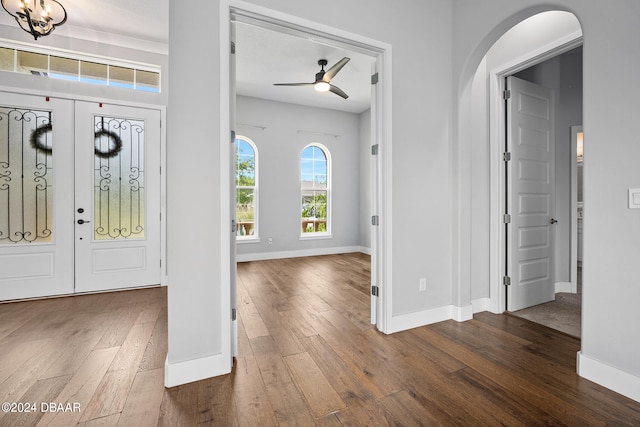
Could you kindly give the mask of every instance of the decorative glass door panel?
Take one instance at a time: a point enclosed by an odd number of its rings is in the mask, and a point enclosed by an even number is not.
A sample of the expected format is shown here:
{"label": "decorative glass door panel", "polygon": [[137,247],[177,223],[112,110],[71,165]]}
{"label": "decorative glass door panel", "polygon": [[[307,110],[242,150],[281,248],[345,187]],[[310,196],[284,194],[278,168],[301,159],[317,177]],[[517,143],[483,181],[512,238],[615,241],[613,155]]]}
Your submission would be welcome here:
{"label": "decorative glass door panel", "polygon": [[141,120],[100,116],[94,116],[95,137],[94,174],[94,240],[130,239],[143,239],[145,235],[144,218],[145,193],[144,182],[145,122]]}
{"label": "decorative glass door panel", "polygon": [[64,124],[72,122],[73,101],[6,93],[2,93],[0,108],[0,300],[6,300],[73,293],[73,227],[72,223],[73,193],[73,152],[73,145],[65,142],[73,141],[72,129]]}
{"label": "decorative glass door panel", "polygon": [[52,241],[52,190],[52,156],[53,142],[51,112],[0,106],[0,207],[0,244],[13,244],[48,243]]}
{"label": "decorative glass door panel", "polygon": [[76,153],[75,157],[76,183],[75,203],[76,251],[76,291],[83,292],[160,284],[160,112],[155,110],[76,101]]}

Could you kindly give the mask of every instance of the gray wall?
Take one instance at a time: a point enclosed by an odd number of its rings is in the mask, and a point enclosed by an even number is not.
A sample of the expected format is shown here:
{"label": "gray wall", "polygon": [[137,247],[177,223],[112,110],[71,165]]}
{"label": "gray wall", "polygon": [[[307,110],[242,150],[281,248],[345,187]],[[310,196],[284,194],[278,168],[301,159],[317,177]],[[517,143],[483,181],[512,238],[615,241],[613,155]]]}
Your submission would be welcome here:
{"label": "gray wall", "polygon": [[[359,250],[361,245],[360,194],[362,188],[360,167],[360,115],[271,101],[238,95],[236,107],[237,134],[249,137],[257,146],[259,159],[259,242],[241,242],[237,244],[238,259],[242,260],[324,253]],[[332,239],[300,240],[300,156],[304,147],[311,143],[320,143],[329,149],[332,163],[331,220]],[[268,244],[268,238],[272,238],[272,244]]]}

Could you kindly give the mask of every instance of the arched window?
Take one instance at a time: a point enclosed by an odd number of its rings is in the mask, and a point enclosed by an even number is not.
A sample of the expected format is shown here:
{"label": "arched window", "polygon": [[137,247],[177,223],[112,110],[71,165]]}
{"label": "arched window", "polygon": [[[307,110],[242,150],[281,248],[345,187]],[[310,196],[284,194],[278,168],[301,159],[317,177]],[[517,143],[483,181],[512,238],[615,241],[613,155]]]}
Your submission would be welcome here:
{"label": "arched window", "polygon": [[300,177],[301,199],[301,236],[330,235],[330,203],[331,177],[330,156],[327,148],[314,142],[302,150],[300,167],[301,173]]}
{"label": "arched window", "polygon": [[258,237],[258,162],[257,149],[254,143],[249,138],[242,136],[237,136],[236,141],[236,232],[238,239],[254,239]]}

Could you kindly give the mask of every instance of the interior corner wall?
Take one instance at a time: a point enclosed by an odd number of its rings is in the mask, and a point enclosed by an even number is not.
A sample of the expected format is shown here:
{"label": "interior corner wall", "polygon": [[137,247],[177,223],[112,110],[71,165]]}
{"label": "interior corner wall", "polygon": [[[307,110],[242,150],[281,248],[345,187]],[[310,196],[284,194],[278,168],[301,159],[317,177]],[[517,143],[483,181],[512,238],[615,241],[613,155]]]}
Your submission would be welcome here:
{"label": "interior corner wall", "polygon": [[[604,3],[575,0],[556,0],[555,8],[572,11],[580,21],[584,35],[584,89],[583,96],[585,144],[584,178],[583,303],[581,348],[578,369],[581,375],[640,401],[640,341],[632,339],[640,322],[640,313],[637,309],[640,293],[635,266],[640,255],[640,210],[628,208],[627,189],[640,187],[637,160],[640,156],[640,145],[635,143],[636,123],[640,113],[640,105],[635,101],[640,95],[636,71],[640,66],[640,44],[638,38],[637,23],[640,19],[640,9],[636,0],[614,0]],[[495,0],[457,0],[453,5],[454,38],[453,45],[453,74],[456,88],[470,82],[480,61],[489,49],[507,30],[528,17],[551,8],[548,4],[533,0],[510,2]],[[464,130],[470,124],[461,122],[455,125]],[[600,375],[597,371],[617,375]]]}
{"label": "interior corner wall", "polygon": [[[258,152],[258,174],[259,197],[258,201],[259,241],[237,242],[238,259],[267,259],[271,257],[294,256],[298,254],[319,254],[358,250],[360,245],[360,149],[360,115],[356,114],[279,102],[237,95],[236,112],[237,134],[250,138],[256,145]],[[331,177],[330,214],[332,238],[324,239],[300,240],[300,156],[304,147],[311,143],[319,143],[328,148],[331,160]]]}
{"label": "interior corner wall", "polygon": [[[230,228],[222,229],[221,144],[229,141],[220,141],[220,85],[211,83],[219,80],[219,67],[220,49],[217,36],[212,36],[211,26],[190,26],[193,8],[213,22],[219,22],[219,3],[202,0],[188,9],[178,2],[170,2],[170,18],[169,104],[167,111],[167,266],[169,280],[168,291],[168,348],[166,368],[190,365],[186,373],[175,381],[165,381],[171,385],[213,376],[212,371],[224,372],[231,368],[231,354],[219,369],[210,363],[198,364],[198,360],[208,361],[216,355],[223,354],[224,340],[230,336],[230,330],[223,330],[226,319],[230,319],[230,304],[223,306],[224,286],[229,287],[229,283],[222,283],[222,268],[230,270],[230,264],[221,265],[225,257],[222,251],[223,232]],[[209,40],[205,53],[202,49],[203,44],[193,40]],[[165,377],[172,373],[165,369]]]}
{"label": "interior corner wall", "polygon": [[490,221],[490,191],[489,156],[491,151],[489,144],[489,116],[483,112],[489,103],[489,85],[486,59],[484,59],[478,68],[472,83],[472,98],[473,108],[472,125],[474,130],[471,136],[471,173],[470,177],[471,197],[471,212],[472,210],[470,235],[471,251],[470,265],[471,275],[471,302],[490,297],[490,230],[488,225]]}

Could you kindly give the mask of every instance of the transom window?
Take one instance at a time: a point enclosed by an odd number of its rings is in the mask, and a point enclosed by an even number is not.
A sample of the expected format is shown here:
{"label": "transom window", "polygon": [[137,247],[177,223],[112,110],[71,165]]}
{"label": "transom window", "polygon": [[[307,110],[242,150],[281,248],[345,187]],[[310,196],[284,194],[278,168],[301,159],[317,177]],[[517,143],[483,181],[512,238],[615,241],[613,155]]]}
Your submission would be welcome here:
{"label": "transom window", "polygon": [[317,143],[313,143],[304,148],[301,155],[301,162],[300,166],[301,172],[300,178],[301,198],[301,236],[326,235],[330,233],[329,211],[330,203],[330,157],[327,148]]}
{"label": "transom window", "polygon": [[248,138],[244,136],[237,136],[236,141],[236,234],[239,239],[254,239],[258,237],[257,226],[258,225],[257,218],[258,188],[257,183],[257,149],[254,143]]}

